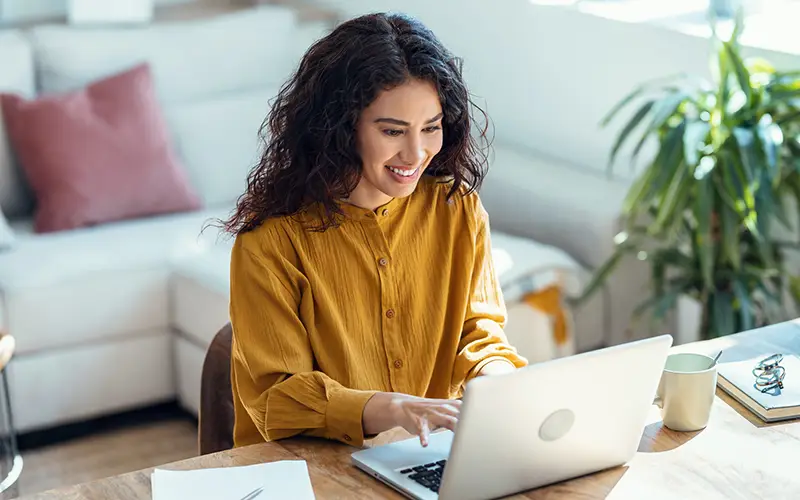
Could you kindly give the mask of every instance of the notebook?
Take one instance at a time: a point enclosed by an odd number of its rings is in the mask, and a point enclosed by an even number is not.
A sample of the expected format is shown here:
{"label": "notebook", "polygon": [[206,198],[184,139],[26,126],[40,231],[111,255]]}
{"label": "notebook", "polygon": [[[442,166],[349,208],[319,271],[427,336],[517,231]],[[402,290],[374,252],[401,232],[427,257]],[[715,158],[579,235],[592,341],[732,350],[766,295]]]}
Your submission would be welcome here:
{"label": "notebook", "polygon": [[785,354],[780,364],[785,367],[785,376],[783,380],[784,388],[764,393],[755,387],[755,378],[752,371],[759,361],[768,355],[760,356],[745,360],[719,363],[718,368],[718,386],[765,422],[773,422],[792,419],[800,417],[800,357],[792,354]]}
{"label": "notebook", "polygon": [[306,462],[301,460],[285,460],[248,466],[239,466],[182,471],[155,469],[151,476],[152,496],[153,500],[183,500],[187,499],[198,500],[241,499],[262,486],[263,490],[254,500],[280,499],[313,500],[314,495]]}

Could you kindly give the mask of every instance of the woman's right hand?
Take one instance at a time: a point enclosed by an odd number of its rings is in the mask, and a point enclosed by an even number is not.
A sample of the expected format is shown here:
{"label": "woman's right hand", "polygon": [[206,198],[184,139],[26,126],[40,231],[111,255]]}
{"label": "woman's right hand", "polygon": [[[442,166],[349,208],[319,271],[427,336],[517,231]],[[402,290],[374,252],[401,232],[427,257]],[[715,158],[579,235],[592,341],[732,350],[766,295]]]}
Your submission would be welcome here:
{"label": "woman's right hand", "polygon": [[364,429],[366,434],[376,434],[395,427],[403,427],[407,432],[419,436],[422,447],[427,446],[430,433],[442,427],[454,431],[460,414],[461,400],[455,400],[422,398],[403,394],[391,393],[377,393],[367,404],[364,410]]}

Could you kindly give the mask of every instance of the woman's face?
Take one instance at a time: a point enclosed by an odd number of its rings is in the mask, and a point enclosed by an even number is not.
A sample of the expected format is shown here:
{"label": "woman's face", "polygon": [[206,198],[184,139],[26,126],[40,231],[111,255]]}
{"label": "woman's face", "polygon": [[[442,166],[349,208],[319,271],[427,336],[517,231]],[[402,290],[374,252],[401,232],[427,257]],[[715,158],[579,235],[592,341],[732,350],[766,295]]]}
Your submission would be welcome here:
{"label": "woman's face", "polygon": [[413,192],[422,174],[434,156],[441,150],[443,138],[442,123],[442,108],[436,88],[432,83],[413,79],[397,87],[380,93],[374,102],[362,112],[356,130],[358,150],[363,162],[362,178],[348,200],[353,204],[373,210],[394,198],[405,197]]}

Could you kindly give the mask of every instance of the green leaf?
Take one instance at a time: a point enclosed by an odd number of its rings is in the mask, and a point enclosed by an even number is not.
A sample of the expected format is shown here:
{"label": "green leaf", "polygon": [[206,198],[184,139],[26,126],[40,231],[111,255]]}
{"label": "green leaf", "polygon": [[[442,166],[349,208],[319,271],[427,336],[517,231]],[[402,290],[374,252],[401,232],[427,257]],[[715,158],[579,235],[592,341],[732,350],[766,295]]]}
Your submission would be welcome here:
{"label": "green leaf", "polygon": [[646,86],[639,86],[628,94],[613,107],[602,119],[600,123],[601,128],[607,126],[610,122],[621,110],[643,94],[646,90]]}
{"label": "green leaf", "polygon": [[744,28],[744,10],[740,5],[736,10],[734,18],[734,28],[729,39],[729,43],[737,47],[738,47],[741,34]]}
{"label": "green leaf", "polygon": [[686,193],[691,185],[688,169],[682,162],[677,168],[674,176],[668,188],[661,201],[656,219],[652,227],[651,234],[658,234],[670,221],[675,216],[681,213],[681,202],[687,199]]}
{"label": "green leaf", "polygon": [[691,167],[695,167],[699,160],[699,150],[705,145],[708,134],[712,126],[708,122],[698,121],[693,121],[687,124],[683,138],[684,155],[686,163]]}
{"label": "green leaf", "polygon": [[765,160],[768,167],[771,180],[779,180],[780,170],[778,163],[779,150],[783,143],[783,133],[780,126],[773,123],[771,115],[765,113],[759,121],[757,128],[757,137],[762,149]]}
{"label": "green leaf", "polygon": [[[689,75],[684,72],[664,77],[660,77],[646,81],[636,87],[629,93],[614,105],[610,111],[601,119],[600,126],[606,127],[621,110],[648,91],[658,86],[662,86],[669,82],[689,78]],[[662,87],[662,90],[670,90],[675,88],[674,83],[672,86]]]}
{"label": "green leaf", "polygon": [[752,90],[750,83],[750,75],[741,58],[736,47],[735,48],[731,42],[724,42],[723,47],[728,60],[728,62],[736,77],[739,86],[744,93],[746,98],[746,107],[750,107],[753,99]]}
{"label": "green leaf", "polygon": [[653,319],[663,319],[667,312],[673,309],[679,296],[684,292],[677,290],[672,290],[659,295],[655,295],[637,305],[632,314],[633,318],[639,318],[650,308],[654,309]]}
{"label": "green leaf", "polygon": [[696,204],[695,215],[697,219],[697,228],[695,236],[702,273],[704,285],[706,289],[713,289],[714,253],[714,242],[712,236],[712,213],[714,209],[712,184],[709,178],[707,177],[696,182]]}
{"label": "green leaf", "polygon": [[736,164],[737,162],[735,158],[731,158],[727,151],[723,150],[718,156],[722,165],[718,170],[722,174],[713,178],[721,199],[733,210],[738,214],[744,214],[744,204],[738,203],[744,197],[744,190],[743,183],[738,181]]}
{"label": "green leaf", "polygon": [[787,205],[789,200],[783,183],[779,183],[777,192],[774,193],[776,198],[775,203],[775,211],[774,213],[778,221],[788,230],[792,230],[793,226],[788,214]]}
{"label": "green leaf", "polygon": [[637,143],[631,156],[632,161],[636,159],[647,138],[665,124],[669,117],[675,114],[681,104],[687,99],[688,95],[685,91],[675,90],[655,103],[652,110],[652,118],[648,126]]}
{"label": "green leaf", "polygon": [[598,289],[604,285],[610,275],[619,264],[622,257],[637,250],[637,242],[628,237],[617,246],[612,254],[593,274],[589,282],[580,296],[570,301],[573,306],[578,307],[587,301]]}
{"label": "green leaf", "polygon": [[736,270],[740,269],[741,265],[741,257],[739,237],[740,228],[739,223],[739,219],[735,211],[731,209],[727,204],[720,207],[720,223],[721,239],[723,254]]}
{"label": "green leaf", "polygon": [[644,205],[653,186],[653,181],[658,173],[658,169],[654,166],[650,166],[636,179],[629,189],[623,201],[621,211],[624,216],[634,219],[637,214],[639,209]]}
{"label": "green leaf", "polygon": [[762,304],[765,313],[767,317],[767,323],[774,323],[782,320],[781,316],[782,302],[775,291],[769,286],[769,282],[763,281],[756,281],[755,289],[764,294],[765,301]]}
{"label": "green leaf", "polygon": [[800,98],[800,89],[786,88],[778,88],[770,91],[770,101],[774,103],[775,102],[784,102],[791,101],[795,99]]}
{"label": "green leaf", "polygon": [[753,129],[742,127],[736,127],[733,131],[733,136],[738,146],[739,154],[738,158],[744,170],[744,182],[748,187],[754,182],[754,172],[758,171],[758,158],[755,149],[756,138]]}
{"label": "green leaf", "polygon": [[733,132],[733,136],[738,147],[736,150],[732,150],[730,158],[736,180],[741,186],[741,194],[738,199],[737,210],[744,214],[744,223],[751,231],[758,232],[755,226],[757,213],[755,209],[754,182],[754,172],[757,167],[757,159],[754,152],[754,137],[751,129],[737,128]]}
{"label": "green leaf", "polygon": [[791,295],[796,302],[800,303],[800,277],[796,276],[789,276],[789,288]]}
{"label": "green leaf", "polygon": [[745,67],[747,68],[751,75],[758,73],[768,74],[771,78],[776,75],[776,71],[772,63],[764,58],[758,57],[750,57],[745,60]]}
{"label": "green leaf", "polygon": [[660,198],[660,206],[656,216],[656,222],[651,227],[651,235],[660,232],[669,220],[670,214],[675,213],[676,208],[680,206],[679,201],[686,198],[681,192],[684,182],[688,179],[687,170],[682,161],[683,157],[682,141],[686,126],[686,122],[682,121],[679,125],[671,129],[666,133],[661,143],[659,152],[651,168],[658,168],[658,173],[650,189],[651,195],[656,199]]}
{"label": "green leaf", "polygon": [[[786,177],[782,185],[785,191],[789,192],[795,200],[795,205],[798,210],[797,218],[800,220],[800,174],[796,171]],[[800,228],[795,227],[791,229],[796,230]]]}
{"label": "green leaf", "polygon": [[775,71],[774,75],[773,75],[776,79],[780,80],[785,79],[795,79],[800,78],[800,70],[794,70],[790,71]]}
{"label": "green leaf", "polygon": [[711,302],[713,314],[713,336],[719,337],[735,333],[735,323],[733,305],[733,297],[730,292],[722,291],[717,291],[713,294]]}
{"label": "green leaf", "polygon": [[[742,266],[742,269],[740,275],[751,279],[760,280],[768,280],[774,278],[779,274],[776,269],[769,267],[759,267],[747,264]],[[736,275],[732,275],[731,279],[737,278]]]}
{"label": "green leaf", "polygon": [[627,123],[619,134],[611,151],[609,161],[609,167],[612,165],[620,149],[632,131],[634,130],[650,111],[654,104],[654,101],[647,101],[633,116]]}
{"label": "green leaf", "polygon": [[750,330],[754,328],[753,312],[753,306],[750,295],[746,285],[740,280],[736,280],[733,284],[735,296],[738,303],[740,319],[739,330],[742,331]]}
{"label": "green leaf", "polygon": [[778,215],[779,205],[775,202],[772,191],[772,186],[767,177],[768,173],[764,171],[760,171],[760,176],[765,177],[759,185],[758,189],[755,194],[757,219],[757,226],[760,234],[768,238],[771,233],[770,228],[774,216]]}
{"label": "green leaf", "polygon": [[775,119],[775,123],[780,126],[787,126],[795,122],[800,122],[800,110],[795,109],[781,115],[777,115]]}

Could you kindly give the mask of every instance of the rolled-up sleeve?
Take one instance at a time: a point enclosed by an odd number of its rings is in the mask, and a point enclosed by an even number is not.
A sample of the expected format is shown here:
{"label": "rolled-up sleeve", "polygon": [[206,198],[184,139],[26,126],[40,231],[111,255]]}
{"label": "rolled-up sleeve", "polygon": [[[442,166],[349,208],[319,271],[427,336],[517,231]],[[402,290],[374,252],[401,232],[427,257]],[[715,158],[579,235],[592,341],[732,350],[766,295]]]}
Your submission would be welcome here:
{"label": "rolled-up sleeve", "polygon": [[306,330],[299,316],[302,298],[303,276],[290,262],[279,255],[265,254],[246,235],[236,239],[231,255],[230,300],[230,314],[233,331],[231,366],[234,393],[247,414],[236,417],[251,419],[266,441],[306,434],[337,440],[356,446],[362,445],[364,438],[362,419],[364,406],[375,392],[349,389],[315,368],[314,357]]}
{"label": "rolled-up sleeve", "polygon": [[503,329],[507,319],[506,309],[500,285],[495,272],[492,256],[488,214],[478,200],[476,211],[476,222],[475,255],[470,284],[470,292],[455,364],[452,382],[452,387],[461,387],[478,374],[485,365],[494,360],[503,360],[517,368],[527,366],[527,360],[518,354],[515,348],[509,344]]}

